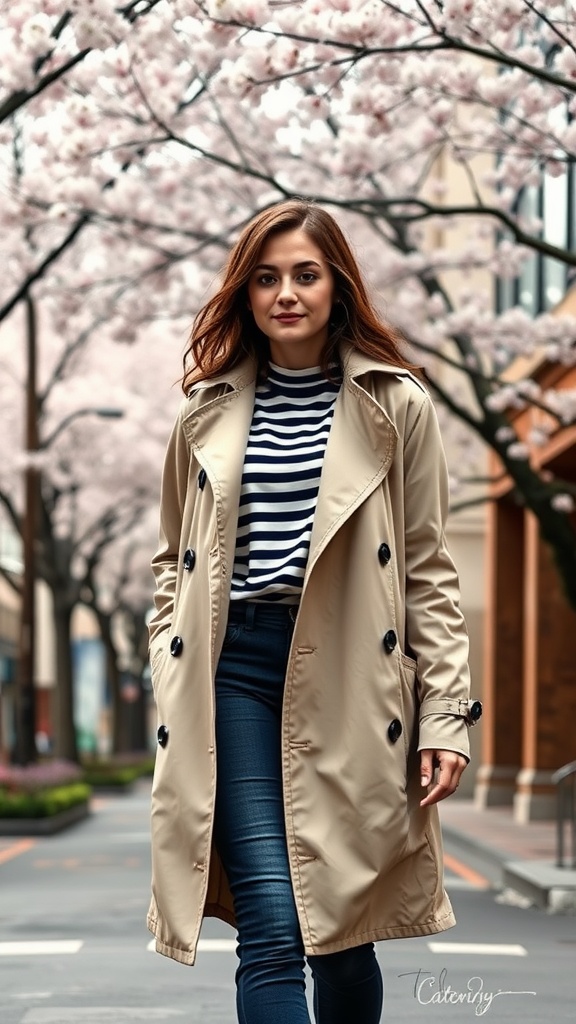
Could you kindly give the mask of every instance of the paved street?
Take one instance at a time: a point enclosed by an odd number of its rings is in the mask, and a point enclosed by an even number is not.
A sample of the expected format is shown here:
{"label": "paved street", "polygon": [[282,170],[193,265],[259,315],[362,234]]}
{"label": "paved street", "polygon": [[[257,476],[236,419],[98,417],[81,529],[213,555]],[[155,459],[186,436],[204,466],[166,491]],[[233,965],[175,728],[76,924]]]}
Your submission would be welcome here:
{"label": "paved street", "polygon": [[[148,808],[149,787],[143,783],[133,796],[98,798],[92,818],[60,836],[37,840],[0,840],[0,1024],[94,1024],[157,1021],[167,1024],[235,1024],[233,975],[236,961],[232,931],[220,922],[207,921],[196,968],[187,968],[149,951],[150,938],[144,924],[149,888]],[[511,904],[490,887],[491,871],[471,854],[447,845],[447,883],[458,917],[458,926],[438,937],[381,943],[378,948],[386,985],[385,1020],[461,1024],[481,1015],[494,1022],[509,1021],[536,1024],[573,1020],[576,991],[576,916],[552,916]]]}

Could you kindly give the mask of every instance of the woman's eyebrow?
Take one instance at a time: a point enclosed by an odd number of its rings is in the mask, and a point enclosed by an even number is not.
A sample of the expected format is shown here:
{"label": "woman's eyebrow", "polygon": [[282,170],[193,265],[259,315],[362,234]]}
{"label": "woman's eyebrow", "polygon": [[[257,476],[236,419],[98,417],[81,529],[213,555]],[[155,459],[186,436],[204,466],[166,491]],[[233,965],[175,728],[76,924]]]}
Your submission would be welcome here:
{"label": "woman's eyebrow", "polygon": [[[293,265],[292,269],[301,269],[308,266],[315,266],[320,268],[320,264],[316,261],[311,259],[299,262]],[[254,268],[256,271],[261,270],[276,270],[280,269],[276,266],[271,264],[259,264]]]}

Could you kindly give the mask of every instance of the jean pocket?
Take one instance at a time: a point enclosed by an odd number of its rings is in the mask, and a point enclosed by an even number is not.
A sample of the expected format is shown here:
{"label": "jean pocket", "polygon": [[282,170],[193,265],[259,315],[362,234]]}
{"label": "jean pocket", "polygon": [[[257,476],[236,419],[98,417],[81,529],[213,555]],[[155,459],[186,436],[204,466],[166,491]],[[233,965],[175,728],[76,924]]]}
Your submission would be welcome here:
{"label": "jean pocket", "polygon": [[237,623],[227,625],[223,645],[223,649],[232,645],[238,638],[242,630],[242,625]]}

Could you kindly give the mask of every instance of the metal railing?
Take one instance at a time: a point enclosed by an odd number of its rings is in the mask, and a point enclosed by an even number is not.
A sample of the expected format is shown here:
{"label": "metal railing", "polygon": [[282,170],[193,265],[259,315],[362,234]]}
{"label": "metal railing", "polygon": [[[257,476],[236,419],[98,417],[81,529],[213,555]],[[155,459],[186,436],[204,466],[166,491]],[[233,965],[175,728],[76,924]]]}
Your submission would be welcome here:
{"label": "metal railing", "polygon": [[[552,775],[552,781],[557,787],[557,847],[556,866],[561,868],[566,867],[576,869],[576,760],[563,766]],[[565,825],[569,824],[571,840],[571,857],[566,856],[566,864],[564,859],[565,845]]]}

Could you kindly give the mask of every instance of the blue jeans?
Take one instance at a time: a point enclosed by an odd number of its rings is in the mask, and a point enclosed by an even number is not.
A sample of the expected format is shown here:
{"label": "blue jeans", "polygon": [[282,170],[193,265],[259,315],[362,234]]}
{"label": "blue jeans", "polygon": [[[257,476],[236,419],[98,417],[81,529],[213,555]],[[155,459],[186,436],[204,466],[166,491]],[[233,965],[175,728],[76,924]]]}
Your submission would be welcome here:
{"label": "blue jeans", "polygon": [[[238,932],[237,1008],[239,1024],[310,1024],[305,993],[304,952],[290,876],[283,808],[280,731],[285,673],[293,626],[292,614],[288,606],[240,601],[231,605],[224,645],[216,674],[217,787],[215,825],[215,842],[227,875],[234,902]],[[314,1012],[317,1024],[379,1024],[383,997],[382,979],[372,943],[330,954],[307,957],[314,981]]]}

